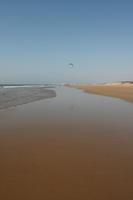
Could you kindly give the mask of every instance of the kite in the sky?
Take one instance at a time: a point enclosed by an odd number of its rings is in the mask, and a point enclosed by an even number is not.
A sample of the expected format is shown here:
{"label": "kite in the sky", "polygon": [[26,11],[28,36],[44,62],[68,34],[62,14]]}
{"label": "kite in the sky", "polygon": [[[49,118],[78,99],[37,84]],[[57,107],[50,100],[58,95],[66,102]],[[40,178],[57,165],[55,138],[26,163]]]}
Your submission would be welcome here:
{"label": "kite in the sky", "polygon": [[69,63],[69,65],[72,69],[74,66],[74,64],[73,63]]}

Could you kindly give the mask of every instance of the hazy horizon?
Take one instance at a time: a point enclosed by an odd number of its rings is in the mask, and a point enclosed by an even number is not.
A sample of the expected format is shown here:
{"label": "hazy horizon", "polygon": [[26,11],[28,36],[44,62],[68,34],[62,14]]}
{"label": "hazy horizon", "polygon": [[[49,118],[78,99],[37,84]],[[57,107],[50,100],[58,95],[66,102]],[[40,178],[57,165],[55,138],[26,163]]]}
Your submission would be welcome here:
{"label": "hazy horizon", "polygon": [[[80,1],[73,0],[63,1],[59,0],[49,1],[33,0],[31,4],[29,0],[21,2],[13,0],[11,4],[11,1],[0,1],[0,63],[0,83],[21,83],[34,84],[70,82],[89,83],[109,82],[118,81],[133,81],[133,55],[132,57],[133,50],[133,2],[130,0],[125,1],[123,0],[105,0],[97,1],[99,0],[78,0]],[[70,69],[69,64],[70,62],[74,63],[74,67]]]}

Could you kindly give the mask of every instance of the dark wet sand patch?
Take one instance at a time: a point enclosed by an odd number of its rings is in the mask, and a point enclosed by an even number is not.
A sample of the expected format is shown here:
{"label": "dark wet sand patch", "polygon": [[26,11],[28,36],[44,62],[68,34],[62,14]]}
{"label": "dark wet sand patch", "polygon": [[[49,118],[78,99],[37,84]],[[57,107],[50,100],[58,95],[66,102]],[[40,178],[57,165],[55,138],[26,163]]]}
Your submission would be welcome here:
{"label": "dark wet sand patch", "polygon": [[3,109],[19,105],[21,105],[32,102],[48,98],[56,97],[56,92],[54,90],[50,89],[46,89],[46,87],[20,87],[16,88],[0,88],[0,109]]}

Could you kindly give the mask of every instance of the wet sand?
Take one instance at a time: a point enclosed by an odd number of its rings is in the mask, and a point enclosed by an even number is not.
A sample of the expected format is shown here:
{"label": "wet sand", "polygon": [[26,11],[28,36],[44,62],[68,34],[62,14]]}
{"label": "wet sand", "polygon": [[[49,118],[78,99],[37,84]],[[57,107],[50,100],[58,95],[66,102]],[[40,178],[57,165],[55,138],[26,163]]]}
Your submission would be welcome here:
{"label": "wet sand", "polygon": [[56,95],[55,91],[51,89],[47,89],[47,87],[30,86],[20,87],[16,87],[12,86],[14,87],[6,88],[0,87],[0,109],[10,108],[11,107],[25,104],[36,101],[48,98],[56,97]]}
{"label": "wet sand", "polygon": [[133,102],[133,83],[123,82],[120,82],[116,83],[112,83],[102,84],[86,85],[78,85],[70,84],[66,84],[67,87],[75,88],[84,90],[84,91],[92,94],[96,94],[101,95],[114,97],[126,100],[127,101]]}
{"label": "wet sand", "polygon": [[133,133],[133,108],[132,104],[116,99],[95,95],[88,95],[79,90],[61,87],[63,88],[57,88],[57,94],[56,98],[47,99],[35,102],[11,109],[0,111],[0,199],[5,200],[32,200],[36,199],[59,200],[79,200],[83,199],[104,200],[132,200],[133,198]]}

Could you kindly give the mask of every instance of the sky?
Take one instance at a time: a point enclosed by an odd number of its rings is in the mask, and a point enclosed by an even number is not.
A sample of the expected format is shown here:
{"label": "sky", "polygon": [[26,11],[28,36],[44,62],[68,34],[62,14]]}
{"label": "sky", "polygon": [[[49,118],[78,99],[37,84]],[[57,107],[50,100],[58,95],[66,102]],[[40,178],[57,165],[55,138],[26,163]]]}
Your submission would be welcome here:
{"label": "sky", "polygon": [[[0,0],[0,83],[59,83],[63,82],[80,83],[94,83],[101,82],[133,80],[133,0],[22,0]],[[69,64],[70,62],[74,63],[74,67],[70,69]]]}

